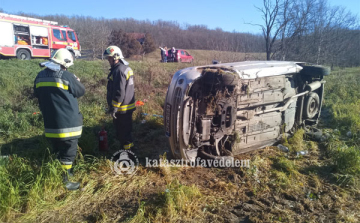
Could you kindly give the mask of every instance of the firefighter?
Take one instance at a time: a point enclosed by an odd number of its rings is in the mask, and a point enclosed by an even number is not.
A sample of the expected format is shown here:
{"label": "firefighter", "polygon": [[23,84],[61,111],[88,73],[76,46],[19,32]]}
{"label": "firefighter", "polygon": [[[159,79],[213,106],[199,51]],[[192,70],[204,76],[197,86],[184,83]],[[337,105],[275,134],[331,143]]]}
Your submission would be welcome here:
{"label": "firefighter", "polygon": [[132,134],[131,136],[132,128],[132,114],[135,110],[134,81],[133,73],[132,69],[128,66],[129,64],[124,58],[122,52],[119,47],[115,46],[110,46],[105,50],[104,55],[108,60],[111,67],[110,72],[108,76],[107,93],[107,102],[109,107],[108,111],[113,119],[113,123],[115,128],[117,138],[122,145],[122,149],[132,149],[134,145],[133,146]]}
{"label": "firefighter", "polygon": [[40,66],[47,68],[39,72],[34,82],[34,92],[39,102],[39,106],[43,116],[45,129],[45,137],[50,141],[55,152],[58,152],[58,157],[65,171],[63,180],[66,188],[69,190],[75,190],[79,188],[80,182],[70,182],[68,177],[72,176],[71,169],[77,153],[77,144],[82,132],[83,118],[79,110],[77,98],[83,96],[85,92],[84,86],[80,83],[80,79],[66,70],[73,64],[73,58],[71,53],[66,49],[59,49],[49,61],[41,63]]}

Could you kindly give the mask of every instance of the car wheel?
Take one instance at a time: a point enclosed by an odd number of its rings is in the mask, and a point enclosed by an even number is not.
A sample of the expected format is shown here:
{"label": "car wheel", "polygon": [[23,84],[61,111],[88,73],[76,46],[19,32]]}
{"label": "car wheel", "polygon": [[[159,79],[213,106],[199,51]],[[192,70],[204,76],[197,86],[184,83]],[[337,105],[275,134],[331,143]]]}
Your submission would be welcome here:
{"label": "car wheel", "polygon": [[182,62],[181,57],[179,60],[178,58],[178,62],[181,63]]}
{"label": "car wheel", "polygon": [[17,54],[17,58],[21,60],[30,60],[31,58],[30,52],[29,51],[24,49],[19,49],[21,50],[18,50]]}
{"label": "car wheel", "polygon": [[318,66],[315,65],[311,66],[307,66],[305,65],[301,71],[301,74],[309,76],[325,76],[330,74],[330,68],[326,67]]}
{"label": "car wheel", "polygon": [[314,117],[319,111],[320,103],[320,99],[317,93],[311,91],[305,100],[304,113],[305,118],[310,119]]}

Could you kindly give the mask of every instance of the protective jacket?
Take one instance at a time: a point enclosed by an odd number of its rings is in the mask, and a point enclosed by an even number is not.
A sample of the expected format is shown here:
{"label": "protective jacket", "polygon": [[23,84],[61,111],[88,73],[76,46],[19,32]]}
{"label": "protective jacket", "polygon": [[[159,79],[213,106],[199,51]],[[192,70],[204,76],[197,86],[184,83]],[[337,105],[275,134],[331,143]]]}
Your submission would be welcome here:
{"label": "protective jacket", "polygon": [[83,118],[79,110],[77,98],[83,96],[85,92],[85,87],[79,82],[74,74],[64,70],[56,71],[47,68],[38,73],[34,83],[34,91],[35,95],[38,99],[41,112],[43,116],[45,129],[45,136],[48,138],[55,138],[65,140],[80,138],[82,131]]}
{"label": "protective jacket", "polygon": [[129,113],[134,111],[135,109],[134,83],[134,79],[133,72],[131,68],[125,65],[120,62],[116,63],[118,64],[113,65],[108,76],[107,93],[107,102],[110,110],[117,110],[118,113],[123,114]]}

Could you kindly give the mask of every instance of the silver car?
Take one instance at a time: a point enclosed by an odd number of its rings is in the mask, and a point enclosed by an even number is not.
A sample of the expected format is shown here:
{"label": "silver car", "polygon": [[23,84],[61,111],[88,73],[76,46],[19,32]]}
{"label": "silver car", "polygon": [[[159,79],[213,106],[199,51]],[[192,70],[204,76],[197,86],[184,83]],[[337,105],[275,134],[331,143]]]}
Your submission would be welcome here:
{"label": "silver car", "polygon": [[324,86],[323,76],[329,74],[329,69],[319,66],[309,66],[299,62],[271,61],[247,61],[241,62],[192,67],[177,71],[173,77],[167,93],[164,111],[164,121],[166,133],[169,139],[173,155],[177,158],[193,161],[198,157],[215,159],[223,157],[227,157],[257,149],[276,143],[284,134],[291,134],[296,127],[312,126],[317,125],[323,100]]}

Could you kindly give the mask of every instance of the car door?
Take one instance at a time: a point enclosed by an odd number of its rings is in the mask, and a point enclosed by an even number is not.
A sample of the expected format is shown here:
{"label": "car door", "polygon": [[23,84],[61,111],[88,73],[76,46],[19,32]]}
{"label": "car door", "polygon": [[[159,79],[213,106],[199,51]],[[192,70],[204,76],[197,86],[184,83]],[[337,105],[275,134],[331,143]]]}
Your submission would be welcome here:
{"label": "car door", "polygon": [[187,62],[191,62],[192,58],[192,56],[186,51],[185,50],[185,55],[187,59],[186,58]]}
{"label": "car door", "polygon": [[68,41],[74,50],[78,50],[79,49],[76,37],[75,32],[71,30],[67,30],[68,40]]}
{"label": "car door", "polygon": [[52,28],[53,40],[52,45],[53,43],[53,48],[56,49],[64,48],[68,45],[67,40],[66,31],[58,28]]}
{"label": "car door", "polygon": [[181,58],[181,62],[186,62],[186,58],[185,53],[182,49],[181,51],[180,58]]}

